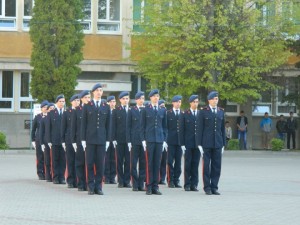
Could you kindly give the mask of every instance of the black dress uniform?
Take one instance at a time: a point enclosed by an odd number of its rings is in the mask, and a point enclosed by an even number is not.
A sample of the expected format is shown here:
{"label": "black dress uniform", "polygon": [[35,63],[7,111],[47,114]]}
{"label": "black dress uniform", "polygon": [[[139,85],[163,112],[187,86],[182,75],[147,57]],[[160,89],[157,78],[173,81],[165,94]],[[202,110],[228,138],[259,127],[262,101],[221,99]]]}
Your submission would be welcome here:
{"label": "black dress uniform", "polygon": [[197,191],[197,188],[199,180],[199,176],[198,172],[200,159],[200,152],[196,144],[196,134],[197,126],[196,119],[198,114],[197,110],[188,109],[184,113],[180,119],[180,133],[181,145],[186,147],[184,158],[184,186],[185,190]]}
{"label": "black dress uniform", "polygon": [[[84,105],[83,110],[82,116],[81,135],[81,140],[86,142],[86,156],[87,178],[87,182],[89,194],[98,193],[102,193],[102,181],[104,173],[105,158],[106,146],[106,142],[108,142],[110,137],[109,138],[110,109],[108,105],[102,101],[97,104],[94,100]],[[94,169],[94,164],[95,166],[95,172]]]}
{"label": "black dress uniform", "polygon": [[[161,162],[160,169],[160,180],[159,184],[161,184],[165,185],[166,176],[167,158],[167,152],[165,148],[162,152]],[[161,99],[160,99],[158,103],[158,104],[160,107],[165,109],[166,111],[166,107],[162,106],[161,105],[165,103],[165,100]]]}
{"label": "black dress uniform", "polygon": [[[141,112],[143,109],[143,107],[134,106],[128,111],[127,132],[127,142],[132,144],[131,157],[131,174],[132,180],[133,190],[140,190],[140,191],[144,190],[144,182],[146,177],[146,173],[145,154],[142,144],[141,135],[140,137],[141,123],[140,125]],[[137,171],[137,163],[139,168]]]}
{"label": "black dress uniform", "polygon": [[[113,111],[112,118],[113,116],[112,123],[112,140],[114,140],[117,142],[116,151],[117,158],[116,162],[117,164],[117,168],[118,186],[121,187],[131,187],[130,182],[130,155],[128,147],[126,140],[126,135],[127,115],[128,113],[125,106],[119,106]],[[130,111],[130,108],[128,108],[128,111]]]}
{"label": "black dress uniform", "polygon": [[37,174],[40,180],[44,180],[45,179],[44,162],[44,156],[43,152],[41,148],[41,143],[39,135],[40,124],[42,119],[43,115],[42,113],[36,115],[33,121],[31,135],[32,141],[35,142],[36,148],[36,160]]}
{"label": "black dress uniform", "polygon": [[75,151],[72,144],[71,137],[71,120],[72,116],[75,112],[76,111],[71,108],[73,107],[69,107],[63,114],[62,118],[61,135],[62,143],[65,143],[66,147],[66,164],[67,168],[66,172],[67,182],[69,188],[77,187],[76,173],[75,168]]}
{"label": "black dress uniform", "polygon": [[51,160],[50,151],[50,147],[49,147],[47,142],[45,138],[45,133],[46,119],[47,115],[43,115],[40,124],[39,134],[41,145],[45,145],[44,152],[44,159],[45,177],[46,181],[50,182],[52,181]]}
{"label": "black dress uniform", "polygon": [[171,109],[167,111],[167,125],[168,133],[167,142],[168,146],[167,159],[167,168],[168,174],[167,172],[168,183],[169,187],[180,187],[179,182],[179,178],[181,174],[181,164],[182,152],[179,135],[179,129],[180,131],[179,122],[181,116],[182,118],[182,112],[178,109],[174,111],[175,110]]}
{"label": "black dress uniform", "polygon": [[296,147],[296,141],[295,139],[297,127],[297,122],[296,118],[293,117],[293,112],[290,112],[291,117],[287,119],[287,148],[290,149],[290,140],[292,136],[292,139],[293,149],[297,148]]}
{"label": "black dress uniform", "polygon": [[73,114],[72,113],[71,122],[71,139],[72,143],[76,143],[77,149],[76,148],[75,159],[75,165],[76,171],[77,181],[78,191],[82,191],[86,190],[86,175],[85,158],[85,154],[81,141],[81,129],[82,117],[83,105],[76,107]]}
{"label": "black dress uniform", "polygon": [[52,156],[53,178],[53,183],[58,184],[58,183],[63,184],[65,184],[65,172],[66,166],[65,153],[62,146],[61,135],[61,124],[63,113],[63,109],[61,109],[55,108],[55,109],[51,111],[47,114],[46,121],[46,130],[45,134],[47,143],[51,143],[52,145]]}
{"label": "black dress uniform", "polygon": [[[159,190],[158,184],[160,180],[159,173],[160,175],[160,168],[161,158],[163,147],[163,142],[165,142],[167,137],[167,130],[166,123],[167,125],[166,116],[166,110],[157,106],[152,106],[152,104],[148,104],[142,112],[141,117],[141,140],[146,141],[146,178],[147,194],[152,194],[160,193]],[[149,97],[154,96],[153,91],[150,91]],[[154,93],[158,94],[158,89]]]}
{"label": "black dress uniform", "polygon": [[197,140],[198,146],[202,146],[204,151],[203,160],[203,175],[204,191],[207,193],[217,193],[218,188],[218,184],[221,172],[222,149],[225,145],[226,141],[224,111],[218,107],[212,110],[209,106],[205,106],[199,113],[198,119]]}

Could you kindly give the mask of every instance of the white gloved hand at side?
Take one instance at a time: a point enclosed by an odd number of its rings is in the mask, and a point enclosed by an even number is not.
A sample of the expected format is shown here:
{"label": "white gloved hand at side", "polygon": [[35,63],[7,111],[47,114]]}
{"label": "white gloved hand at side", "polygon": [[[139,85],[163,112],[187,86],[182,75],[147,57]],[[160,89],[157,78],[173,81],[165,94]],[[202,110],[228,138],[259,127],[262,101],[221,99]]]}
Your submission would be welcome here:
{"label": "white gloved hand at side", "polygon": [[221,153],[223,154],[224,152],[224,147],[223,145]]}
{"label": "white gloved hand at side", "polygon": [[66,152],[66,144],[64,143],[62,143],[62,146],[65,152]]}
{"label": "white gloved hand at side", "polygon": [[34,140],[32,143],[33,148],[36,149],[36,144]]}
{"label": "white gloved hand at side", "polygon": [[117,141],[115,140],[112,142],[114,147],[115,149],[117,145]]}
{"label": "white gloved hand at side", "polygon": [[168,146],[166,142],[163,142],[163,147],[162,152],[165,148],[165,151],[167,151]]}
{"label": "white gloved hand at side", "polygon": [[49,148],[52,148],[52,143],[48,143]]}
{"label": "white gloved hand at side", "polygon": [[41,148],[44,153],[45,149],[45,145],[43,145],[45,144],[41,145]]}
{"label": "white gloved hand at side", "polygon": [[72,143],[72,145],[74,149],[75,153],[77,150],[77,144],[76,143]]}
{"label": "white gloved hand at side", "polygon": [[106,153],[109,147],[110,143],[109,141],[106,141],[106,147],[105,149]]}
{"label": "white gloved hand at side", "polygon": [[185,154],[186,148],[185,146],[181,146],[182,152],[184,154]]}
{"label": "white gloved hand at side", "polygon": [[203,146],[198,146],[199,149],[201,154],[201,157],[203,157],[204,153],[204,151],[202,147]]}
{"label": "white gloved hand at side", "polygon": [[129,143],[128,144],[129,153],[131,151],[132,145],[133,144]]}
{"label": "white gloved hand at side", "polygon": [[144,151],[146,151],[146,141],[144,141],[146,140],[142,141],[142,146],[143,144]]}
{"label": "white gloved hand at side", "polygon": [[81,141],[81,143],[83,147],[83,151],[85,151],[86,145],[86,141]]}

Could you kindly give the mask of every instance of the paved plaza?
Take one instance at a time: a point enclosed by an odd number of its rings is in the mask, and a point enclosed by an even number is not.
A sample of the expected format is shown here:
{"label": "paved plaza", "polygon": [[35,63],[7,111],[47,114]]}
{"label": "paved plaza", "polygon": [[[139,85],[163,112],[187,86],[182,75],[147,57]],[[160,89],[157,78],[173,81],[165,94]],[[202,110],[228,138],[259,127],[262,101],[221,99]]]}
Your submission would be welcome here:
{"label": "paved plaza", "polygon": [[[104,196],[90,196],[85,192],[79,192],[75,189],[67,189],[65,185],[57,185],[38,180],[35,171],[35,156],[33,151],[5,151],[0,151],[0,224],[8,225],[13,224],[31,225],[58,224],[86,225],[101,224],[132,225],[136,224],[175,225],[196,225],[201,224],[212,225],[216,224],[225,225],[243,225],[247,224],[272,225],[300,225],[300,152],[245,151],[228,151],[224,153],[221,179],[219,185],[220,196],[206,196],[202,190],[202,183],[200,183],[201,192],[186,192],[182,189],[170,189],[165,186],[160,186],[163,196],[148,196],[143,192],[135,192],[124,188],[120,189],[115,185],[104,185]],[[181,176],[181,185],[183,181]]]}

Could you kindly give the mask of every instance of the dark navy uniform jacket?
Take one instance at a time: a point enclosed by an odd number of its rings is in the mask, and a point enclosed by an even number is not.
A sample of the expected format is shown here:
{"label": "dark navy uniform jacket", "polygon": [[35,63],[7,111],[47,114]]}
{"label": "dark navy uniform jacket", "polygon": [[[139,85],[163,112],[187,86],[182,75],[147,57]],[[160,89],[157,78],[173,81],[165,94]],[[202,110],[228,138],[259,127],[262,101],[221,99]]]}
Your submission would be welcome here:
{"label": "dark navy uniform jacket", "polygon": [[42,113],[38,114],[37,114],[34,119],[33,122],[32,126],[32,130],[31,135],[32,141],[40,141],[39,134],[40,124],[42,117]]}
{"label": "dark navy uniform jacket", "polygon": [[43,116],[40,123],[39,134],[38,133],[40,142],[41,145],[47,145],[48,143],[47,144],[45,136],[46,122],[46,117],[48,116]]}
{"label": "dark navy uniform jacket", "polygon": [[110,129],[110,107],[106,104],[107,103],[103,101],[102,100],[99,108],[96,107],[94,100],[93,100],[88,103],[84,105],[82,113],[81,136],[81,140],[86,142],[88,144],[101,145],[105,145],[107,140],[108,141],[109,141]]}
{"label": "dark navy uniform jacket", "polygon": [[131,110],[128,110],[127,125],[127,137],[126,135],[127,141],[128,143],[132,143],[132,145],[142,145],[142,141],[140,133],[141,129],[141,125],[140,121],[142,110],[145,108],[141,106],[140,111],[137,106],[133,106],[135,107],[131,107]]}
{"label": "dark navy uniform jacket", "polygon": [[62,143],[65,143],[72,144],[71,139],[71,118],[74,111],[70,106],[68,109],[64,111],[62,118],[61,129],[61,135]]}
{"label": "dark navy uniform jacket", "polygon": [[224,147],[226,142],[225,127],[225,122],[224,113],[223,109],[222,109],[218,107],[217,109],[217,113],[215,115],[212,111],[208,105],[201,110],[200,110],[197,122],[197,125],[199,129],[197,129],[197,145],[199,145],[203,147],[204,148],[220,148]]}
{"label": "dark navy uniform jacket", "polygon": [[148,142],[152,142],[161,143],[167,140],[167,124],[166,111],[164,108],[158,107],[157,112],[154,111],[154,106],[153,108],[152,104],[148,104],[142,112],[141,115],[141,131],[140,133],[142,142],[144,139]]}
{"label": "dark navy uniform jacket", "polygon": [[197,124],[197,116],[199,113],[199,111],[197,111],[197,113],[196,117],[194,116],[192,111],[189,109],[185,111],[180,118],[180,129],[179,127],[180,135],[180,139],[181,145],[186,147],[187,149],[196,148],[197,148],[196,140]]}
{"label": "dark navy uniform jacket", "polygon": [[81,131],[82,113],[83,107],[81,106],[77,106],[79,107],[76,107],[72,114],[71,119],[71,141],[72,143],[76,143],[81,145]]}
{"label": "dark navy uniform jacket", "polygon": [[57,108],[54,109],[47,114],[46,121],[46,130],[45,134],[47,143],[52,143],[52,145],[60,145],[62,144],[61,137],[61,124],[62,116],[64,115],[59,115],[59,112]]}
{"label": "dark navy uniform jacket", "polygon": [[182,117],[183,112],[179,110],[178,111],[179,114],[177,118],[173,109],[173,108],[167,111],[167,127],[168,131],[167,142],[168,145],[181,145],[180,142],[179,133],[180,128],[179,125],[180,117]]}
{"label": "dark navy uniform jacket", "polygon": [[128,112],[126,114],[126,110],[121,106],[117,106],[116,109],[112,111],[112,140],[116,140],[118,144],[126,144],[126,137],[127,115],[130,110],[130,108],[128,108]]}

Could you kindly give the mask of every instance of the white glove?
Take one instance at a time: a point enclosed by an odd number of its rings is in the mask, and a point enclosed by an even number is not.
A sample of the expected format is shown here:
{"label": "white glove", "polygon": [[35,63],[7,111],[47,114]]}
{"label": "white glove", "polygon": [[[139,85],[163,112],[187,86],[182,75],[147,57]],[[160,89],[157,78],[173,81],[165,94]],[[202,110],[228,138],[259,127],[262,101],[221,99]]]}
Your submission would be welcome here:
{"label": "white glove", "polygon": [[77,150],[77,144],[76,143],[72,143],[72,145],[74,149],[75,153]]}
{"label": "white glove", "polygon": [[117,141],[115,140],[112,142],[114,147],[115,149],[117,145]]}
{"label": "white glove", "polygon": [[86,141],[81,141],[83,147],[83,151],[85,151],[86,145]]}
{"label": "white glove", "polygon": [[168,146],[166,142],[163,142],[163,147],[162,152],[165,148],[166,153],[167,151]]}
{"label": "white glove", "polygon": [[203,146],[198,146],[199,149],[201,154],[201,157],[203,157],[204,153],[204,151],[202,147]]}
{"label": "white glove", "polygon": [[52,143],[48,143],[49,148],[52,148]]}
{"label": "white glove", "polygon": [[222,151],[221,151],[223,155],[224,151],[224,145],[222,148]]}
{"label": "white glove", "polygon": [[185,154],[186,148],[185,146],[181,146],[181,147],[183,154]]}
{"label": "white glove", "polygon": [[41,144],[41,148],[44,153],[45,147],[44,143],[42,146]]}
{"label": "white glove", "polygon": [[33,148],[36,149],[36,144],[34,140],[32,143]]}
{"label": "white glove", "polygon": [[129,153],[131,151],[132,145],[133,144],[129,143],[128,144]]}
{"label": "white glove", "polygon": [[144,151],[146,151],[146,141],[144,141],[146,140],[142,141],[142,146],[143,144]]}
{"label": "white glove", "polygon": [[110,143],[109,141],[106,141],[106,149],[105,150],[107,151],[109,147]]}
{"label": "white glove", "polygon": [[62,143],[62,146],[65,152],[66,152],[66,144],[64,143]]}

